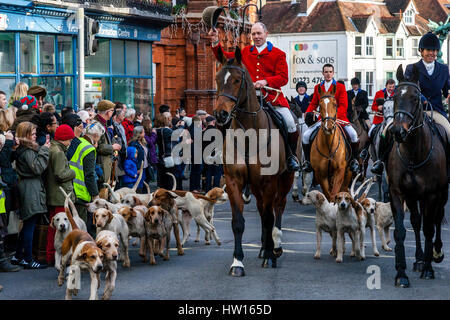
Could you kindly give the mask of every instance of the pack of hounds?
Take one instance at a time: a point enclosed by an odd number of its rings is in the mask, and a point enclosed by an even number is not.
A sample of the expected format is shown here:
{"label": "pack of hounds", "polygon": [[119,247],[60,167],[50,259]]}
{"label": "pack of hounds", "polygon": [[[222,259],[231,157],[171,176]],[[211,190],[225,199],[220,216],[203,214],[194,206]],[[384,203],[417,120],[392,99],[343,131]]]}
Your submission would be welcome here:
{"label": "pack of hounds", "polygon": [[[389,252],[393,250],[389,247],[390,239],[389,229],[393,222],[393,216],[389,203],[378,202],[372,198],[367,196],[373,183],[373,178],[365,180],[358,189],[354,191],[355,184],[361,174],[358,174],[353,181],[351,186],[350,193],[346,192],[339,192],[330,203],[327,199],[324,194],[317,190],[309,191],[301,201],[302,205],[314,205],[316,209],[316,251],[314,257],[316,259],[320,259],[321,252],[322,232],[326,232],[330,234],[332,241],[332,247],[329,253],[335,257],[337,263],[342,263],[345,250],[345,233],[348,234],[352,242],[352,246],[351,257],[355,257],[360,260],[366,259],[364,241],[366,228],[370,228],[373,251],[374,256],[380,256],[376,242],[375,228],[378,230],[382,245],[382,249]],[[367,185],[365,191],[359,196],[361,190]]]}
{"label": "pack of hounds", "polygon": [[[208,246],[213,238],[217,245],[222,245],[213,224],[215,205],[225,203],[228,199],[225,187],[212,189],[204,195],[189,192],[176,190],[176,184],[175,177],[169,173],[175,182],[172,191],[160,188],[152,192],[146,183],[147,194],[136,194],[137,182],[133,188],[123,188],[114,191],[110,186],[106,184],[109,190],[108,199],[98,198],[87,205],[87,210],[92,213],[97,236],[95,240],[87,231],[86,224],[79,216],[77,211],[68,194],[61,189],[66,197],[64,208],[66,212],[60,212],[53,217],[50,225],[56,229],[55,240],[55,267],[59,272],[57,285],[62,286],[66,280],[66,300],[72,299],[72,295],[77,295],[80,288],[80,278],[82,270],[89,272],[91,280],[90,293],[90,300],[98,300],[97,292],[100,286],[100,274],[105,272],[105,288],[101,299],[106,300],[110,299],[115,287],[115,283],[117,275],[117,261],[123,262],[123,267],[131,267],[128,247],[130,238],[134,237],[140,240],[139,255],[145,263],[156,264],[155,255],[159,255],[164,260],[169,260],[169,249],[171,233],[174,234],[178,255],[184,255],[183,246],[189,238],[190,223],[193,218],[197,225],[197,233],[195,242],[199,241],[201,227],[205,232],[205,242]],[[179,225],[183,232],[182,240],[180,236]],[[137,239],[131,243],[136,244]]]}

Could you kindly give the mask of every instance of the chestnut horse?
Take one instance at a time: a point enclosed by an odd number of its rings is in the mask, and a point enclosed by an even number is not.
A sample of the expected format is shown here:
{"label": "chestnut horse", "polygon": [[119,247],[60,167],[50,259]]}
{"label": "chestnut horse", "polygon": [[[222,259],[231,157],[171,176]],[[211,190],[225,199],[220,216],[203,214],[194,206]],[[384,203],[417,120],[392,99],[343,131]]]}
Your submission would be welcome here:
{"label": "chestnut horse", "polygon": [[[243,215],[244,204],[242,194],[244,188],[248,183],[252,193],[255,197],[262,224],[262,233],[261,237],[262,245],[261,252],[263,256],[262,267],[276,267],[278,257],[282,255],[281,240],[281,224],[282,216],[286,203],[286,197],[290,190],[293,182],[294,172],[287,172],[283,138],[278,133],[272,120],[265,110],[261,108],[251,77],[247,70],[242,63],[242,58],[240,48],[236,47],[234,59],[227,60],[221,51],[219,51],[219,60],[222,64],[222,69],[216,74],[216,80],[218,91],[218,97],[214,112],[218,126],[224,128],[229,127],[227,133],[242,130],[246,133],[255,130],[256,134],[257,144],[260,148],[256,156],[247,155],[247,151],[240,150],[235,141],[228,138],[224,140],[223,151],[223,163],[226,188],[232,211],[232,227],[235,243],[233,256],[234,260],[231,266],[229,274],[233,276],[244,276],[242,238],[245,227],[245,221]],[[261,151],[264,147],[264,152],[274,156],[275,160],[278,164],[272,175],[261,174],[261,170],[268,165],[262,165]],[[276,132],[268,139],[261,138],[261,132],[266,132],[271,129]],[[228,151],[233,152],[234,160],[226,161]]]}
{"label": "chestnut horse", "polygon": [[[445,149],[438,135],[438,130],[444,138],[446,132],[442,132],[440,126],[434,131],[430,118],[425,116],[418,84],[419,76],[419,71],[414,65],[411,78],[405,80],[401,64],[396,72],[399,83],[394,96],[394,119],[391,131],[395,138],[395,142],[389,154],[388,161],[386,168],[389,184],[390,202],[395,224],[394,238],[396,243],[395,248],[395,266],[397,273],[395,280],[395,285],[401,287],[409,287],[409,280],[406,274],[406,263],[404,243],[406,235],[406,230],[404,224],[404,213],[403,203],[406,202],[411,214],[410,220],[414,230],[416,244],[415,261],[413,265],[413,271],[421,272],[421,278],[434,279],[434,271],[431,264],[433,259],[436,263],[442,262],[444,255],[442,250],[441,229],[441,224],[445,214],[445,207],[448,197],[448,187],[446,157]],[[420,237],[420,232],[423,219],[423,233],[425,237],[425,252],[423,252]],[[434,235],[436,236],[433,244]]]}
{"label": "chestnut horse", "polygon": [[319,94],[320,98],[319,103],[321,119],[322,123],[319,131],[311,146],[311,153],[310,158],[316,181],[319,183],[326,198],[331,201],[333,196],[342,191],[347,191],[351,181],[352,174],[348,167],[348,162],[346,157],[347,153],[343,131],[339,126],[336,119],[337,115],[337,102],[335,98],[336,87],[329,93],[324,93],[319,85]]}

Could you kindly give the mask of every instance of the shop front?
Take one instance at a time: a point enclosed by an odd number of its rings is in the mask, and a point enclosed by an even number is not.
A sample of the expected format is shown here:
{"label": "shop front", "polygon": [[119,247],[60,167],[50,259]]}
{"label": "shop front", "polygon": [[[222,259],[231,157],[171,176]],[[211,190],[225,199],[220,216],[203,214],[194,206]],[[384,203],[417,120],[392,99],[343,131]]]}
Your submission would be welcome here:
{"label": "shop front", "polygon": [[[75,22],[75,8],[42,7],[28,1],[10,1],[4,3],[0,0],[0,90],[6,92],[8,97],[13,93],[15,85],[20,81],[25,82],[29,85],[41,85],[47,89],[47,101],[55,105],[58,110],[68,105],[76,109],[85,107],[78,104],[77,29]],[[121,102],[142,112],[151,112],[153,108],[152,42],[160,40],[160,34],[164,24],[152,25],[146,22],[145,27],[130,18],[112,15],[110,13],[92,12],[85,10],[86,15],[99,21],[100,31],[96,36],[99,41],[99,48],[94,56],[85,57],[84,101],[95,105],[102,99]]]}

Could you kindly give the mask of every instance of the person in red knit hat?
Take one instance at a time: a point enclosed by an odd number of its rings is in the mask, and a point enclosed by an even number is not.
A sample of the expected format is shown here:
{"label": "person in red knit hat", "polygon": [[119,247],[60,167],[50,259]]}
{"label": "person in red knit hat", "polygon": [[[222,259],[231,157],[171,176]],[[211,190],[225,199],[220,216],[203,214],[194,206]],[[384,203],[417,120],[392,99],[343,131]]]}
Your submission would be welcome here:
{"label": "person in red knit hat", "polygon": [[[70,126],[65,124],[59,126],[56,130],[54,139],[51,143],[49,151],[49,159],[46,176],[47,205],[49,210],[50,222],[57,213],[64,212],[64,205],[65,197],[60,188],[61,186],[67,194],[72,193],[71,198],[74,203],[75,201],[75,196],[73,190],[73,184],[72,182],[75,177],[75,171],[69,168],[69,163],[66,157],[66,151],[72,140],[75,136],[74,132]],[[53,265],[55,261],[55,256],[54,239],[56,230],[51,226],[49,226],[47,236],[46,257],[48,265]]]}

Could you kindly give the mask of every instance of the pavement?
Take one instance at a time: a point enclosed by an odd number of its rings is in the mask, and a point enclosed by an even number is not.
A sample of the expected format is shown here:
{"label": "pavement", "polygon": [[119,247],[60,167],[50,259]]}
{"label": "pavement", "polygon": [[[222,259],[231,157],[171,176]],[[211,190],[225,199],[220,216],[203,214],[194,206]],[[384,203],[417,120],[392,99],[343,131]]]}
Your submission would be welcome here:
{"label": "pavement", "polygon": [[[185,256],[177,256],[175,249],[171,249],[170,261],[164,261],[158,256],[156,267],[143,263],[138,255],[138,247],[130,246],[131,268],[127,269],[119,266],[115,289],[111,300],[214,300],[218,299],[235,300],[326,300],[330,299],[385,300],[399,299],[406,300],[450,299],[450,226],[446,223],[442,228],[443,249],[445,256],[444,262],[437,264],[433,263],[436,278],[432,280],[422,280],[419,273],[412,272],[415,246],[413,231],[407,214],[405,220],[407,234],[405,242],[408,272],[411,284],[411,288],[398,288],[394,286],[395,269],[394,264],[394,253],[382,251],[378,232],[377,241],[380,257],[373,256],[369,228],[366,232],[366,260],[360,261],[350,257],[351,243],[347,237],[345,254],[343,263],[337,264],[334,258],[328,254],[331,247],[331,240],[328,234],[323,233],[322,254],[320,261],[313,258],[316,246],[315,225],[315,209],[311,206],[306,206],[293,202],[290,194],[282,222],[282,237],[284,253],[278,261],[278,268],[261,268],[262,260],[258,258],[260,243],[261,224],[254,197],[244,210],[245,228],[243,238],[245,277],[235,278],[227,275],[233,259],[234,239],[231,227],[231,210],[228,203],[216,207],[214,222],[223,245],[219,246],[213,241],[209,246],[205,245],[203,230],[199,244],[194,242],[196,231],[195,223],[191,222],[191,237],[185,245]],[[44,270],[24,270],[14,273],[0,273],[0,284],[4,287],[0,294],[0,300],[63,300],[65,293],[65,286],[57,287],[57,269],[49,268]],[[84,300],[89,298],[89,277],[86,272],[82,277],[81,289],[75,300]],[[103,275],[99,293],[100,297],[104,289]],[[370,193],[375,198],[375,190]],[[391,238],[393,238],[393,228],[391,228]],[[172,248],[174,248],[174,241],[172,236]],[[395,247],[393,241],[389,247]],[[447,203],[446,212],[450,209]]]}

